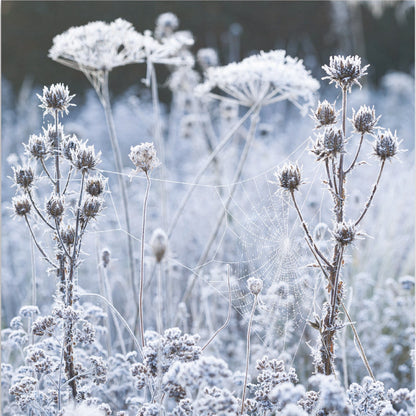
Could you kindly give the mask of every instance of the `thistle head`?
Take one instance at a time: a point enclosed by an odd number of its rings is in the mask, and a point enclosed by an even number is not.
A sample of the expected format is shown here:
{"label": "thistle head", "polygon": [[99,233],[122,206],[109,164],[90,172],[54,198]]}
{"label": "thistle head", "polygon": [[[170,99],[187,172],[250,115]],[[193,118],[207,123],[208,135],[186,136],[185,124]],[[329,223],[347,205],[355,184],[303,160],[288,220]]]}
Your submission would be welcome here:
{"label": "thistle head", "polygon": [[301,183],[301,174],[300,169],[297,164],[287,163],[277,172],[276,171],[275,175],[278,180],[279,185],[285,190],[292,192],[298,189],[298,187]]}
{"label": "thistle head", "polygon": [[48,142],[45,137],[46,136],[40,135],[35,135],[33,134],[29,136],[28,143],[24,145],[27,153],[33,158],[37,160],[42,160],[47,158],[49,154],[50,150],[50,146]]}
{"label": "thistle head", "polygon": [[134,146],[131,147],[129,157],[136,168],[136,172],[142,171],[146,173],[159,166],[160,162],[156,155],[156,151],[154,147],[153,143],[146,142],[139,145]]}
{"label": "thistle head", "polygon": [[31,206],[30,201],[26,196],[20,195],[19,196],[13,197],[12,202],[15,214],[15,215],[20,216],[25,216],[29,214],[31,209]]}
{"label": "thistle head", "polygon": [[64,205],[63,198],[55,194],[52,194],[49,200],[47,201],[46,206],[46,210],[49,216],[55,219],[60,219],[64,212]]}
{"label": "thistle head", "polygon": [[334,83],[341,88],[345,90],[351,91],[352,85],[357,84],[361,89],[361,85],[358,81],[362,76],[367,75],[367,71],[368,65],[361,67],[361,58],[358,56],[348,56],[346,57],[340,55],[336,56],[331,56],[329,65],[322,66],[323,70],[326,72],[327,76],[321,79],[330,79],[330,84]]}
{"label": "thistle head", "polygon": [[352,243],[356,236],[356,228],[353,222],[343,222],[341,223],[336,223],[332,233],[335,240],[338,243],[342,246],[346,246]]}
{"label": "thistle head", "polygon": [[336,157],[338,154],[343,152],[344,146],[344,139],[342,131],[333,127],[326,127],[323,133],[318,135],[315,143],[311,150],[311,152],[317,156],[317,160],[324,160],[332,157]]}
{"label": "thistle head", "polygon": [[100,176],[102,175],[97,175],[93,177],[89,177],[86,182],[85,189],[87,193],[91,196],[95,196],[96,197],[102,194],[104,190],[105,184],[105,180]]}
{"label": "thistle head", "polygon": [[96,155],[95,150],[93,145],[87,147],[86,143],[81,143],[76,149],[71,151],[71,160],[75,168],[79,170],[84,173],[88,172],[95,169],[97,165],[101,162],[100,158],[101,152]]}
{"label": "thistle head", "polygon": [[398,139],[395,132],[394,136],[389,129],[379,133],[373,145],[374,153],[382,162],[393,157],[398,153],[398,148],[399,144]]}
{"label": "thistle head", "polygon": [[250,292],[255,296],[257,296],[261,291],[263,287],[263,282],[260,278],[250,277],[247,282],[247,286]]}
{"label": "thistle head", "polygon": [[68,247],[73,245],[75,241],[75,230],[73,226],[71,225],[66,226],[68,227],[62,227],[60,231],[61,238],[63,243],[68,246]]}
{"label": "thistle head", "polygon": [[16,184],[17,185],[25,191],[29,190],[33,184],[34,178],[34,173],[31,167],[29,166],[23,167],[19,166],[17,167],[13,167],[14,175],[14,180]]}
{"label": "thistle head", "polygon": [[57,125],[48,123],[47,127],[43,129],[45,139],[51,148],[58,147],[59,142],[59,138],[64,138],[63,124],[59,123],[58,124],[58,135],[56,131],[56,126]]}
{"label": "thistle head", "polygon": [[101,198],[96,197],[92,196],[88,196],[85,200],[82,209],[82,216],[84,220],[88,220],[93,219],[98,215],[102,208],[103,202]]}
{"label": "thistle head", "polygon": [[322,103],[318,101],[318,106],[313,115],[314,120],[317,122],[316,128],[321,128],[319,127],[335,124],[337,121],[337,113],[335,107],[335,103],[331,104],[325,99]]}
{"label": "thistle head", "polygon": [[71,136],[67,136],[64,141],[63,143],[62,150],[63,155],[68,161],[72,162],[73,153],[77,151],[78,150],[80,146],[80,142],[76,135],[74,134]]}
{"label": "thistle head", "polygon": [[168,238],[166,234],[161,228],[156,228],[158,229],[155,229],[151,237],[150,244],[151,247],[157,263],[161,262],[167,250]]}
{"label": "thistle head", "polygon": [[375,113],[375,109],[364,105],[365,106],[361,106],[357,112],[353,109],[353,116],[351,120],[353,126],[355,131],[362,134],[367,133],[372,134],[376,125],[381,116],[376,117]]}
{"label": "thistle head", "polygon": [[55,116],[57,112],[62,113],[68,114],[68,106],[75,106],[75,104],[71,104],[70,102],[75,95],[70,95],[68,87],[61,83],[57,84],[52,84],[49,88],[44,85],[42,97],[38,93],[37,95],[41,102],[42,103],[38,106],[44,109],[44,115],[49,114]]}

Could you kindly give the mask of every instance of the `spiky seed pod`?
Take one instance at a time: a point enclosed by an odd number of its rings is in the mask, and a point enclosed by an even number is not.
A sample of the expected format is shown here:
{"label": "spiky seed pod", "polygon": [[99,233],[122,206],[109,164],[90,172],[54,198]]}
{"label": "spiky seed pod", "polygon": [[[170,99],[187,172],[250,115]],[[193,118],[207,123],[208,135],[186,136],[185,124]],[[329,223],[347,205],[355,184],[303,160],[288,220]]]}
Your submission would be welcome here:
{"label": "spiky seed pod", "polygon": [[313,153],[317,156],[317,160],[323,160],[327,159],[331,157],[336,157],[339,153],[343,152],[344,146],[344,140],[342,131],[340,129],[336,129],[332,127],[326,127],[323,134],[319,134],[315,143],[311,151]]}
{"label": "spiky seed pod", "polygon": [[373,133],[374,129],[375,128],[380,117],[376,117],[375,113],[375,109],[365,105],[361,106],[357,112],[353,109],[353,116],[351,120],[353,126],[355,131],[362,134],[367,133]]}
{"label": "spiky seed pod", "polygon": [[111,254],[109,250],[105,249],[106,250],[103,250],[101,258],[102,260],[102,264],[105,269],[108,265],[109,265],[111,256]]}
{"label": "spiky seed pod", "polygon": [[56,126],[57,125],[48,123],[47,127],[43,129],[44,136],[51,149],[57,148],[59,143],[59,139],[63,139],[64,137],[64,131],[62,123],[58,123],[58,134],[57,136],[56,130]]}
{"label": "spiky seed pod", "polygon": [[346,246],[350,244],[354,241],[356,234],[356,229],[353,223],[351,222],[344,222],[340,223],[336,223],[334,229],[332,233],[335,240],[335,241],[343,246]]}
{"label": "spiky seed pod", "polygon": [[30,166],[24,167],[19,167],[21,166],[17,167],[13,167],[14,175],[14,179],[15,183],[25,191],[30,190],[28,189],[32,186],[34,179],[34,173],[31,167]]}
{"label": "spiky seed pod", "polygon": [[94,146],[87,146],[84,142],[75,150],[71,151],[72,162],[75,168],[85,173],[96,168],[97,165],[101,162],[100,158],[101,152],[96,155],[95,152]]}
{"label": "spiky seed pod", "polygon": [[98,196],[102,194],[104,190],[105,182],[100,176],[95,176],[87,179],[85,189],[88,194],[92,196]]}
{"label": "spiky seed pod", "polygon": [[75,230],[73,226],[69,225],[65,228],[61,228],[60,234],[63,243],[68,246],[72,246],[74,244],[75,240]]}
{"label": "spiky seed pod", "polygon": [[247,284],[249,290],[253,295],[257,296],[261,291],[263,287],[263,282],[262,280],[257,278],[252,277],[248,279]]}
{"label": "spiky seed pod", "polygon": [[157,157],[155,149],[153,143],[147,142],[131,147],[129,157],[136,168],[136,172],[142,171],[146,173],[160,165],[160,161]]}
{"label": "spiky seed pod", "polygon": [[276,178],[278,179],[279,183],[282,188],[291,192],[298,189],[298,187],[301,183],[301,173],[299,167],[290,163],[283,166],[279,171],[275,173]]}
{"label": "spiky seed pod", "polygon": [[97,197],[89,196],[85,199],[82,209],[82,215],[84,219],[92,219],[96,217],[101,210],[102,206],[102,199]]}
{"label": "spiky seed pod", "polygon": [[46,205],[46,210],[49,216],[55,219],[58,219],[63,215],[64,211],[64,205],[62,197],[58,196],[59,195],[52,194]]}
{"label": "spiky seed pod", "polygon": [[337,113],[335,109],[335,102],[332,106],[326,99],[322,103],[318,101],[318,106],[314,113],[313,112],[313,117],[317,123],[316,128],[321,128],[319,127],[335,124],[337,121]]}
{"label": "spiky seed pod", "polygon": [[158,229],[155,229],[150,240],[150,245],[152,249],[154,255],[158,264],[161,262],[164,256],[167,249],[168,239],[167,235],[166,234],[161,228],[156,228]]}
{"label": "spiky seed pod", "polygon": [[80,146],[80,142],[76,135],[74,133],[74,135],[66,137],[63,143],[62,150],[63,155],[68,161],[72,162],[72,157],[74,152],[78,150]]}
{"label": "spiky seed pod", "polygon": [[48,114],[48,113],[54,116],[56,111],[60,112],[62,114],[64,111],[68,115],[68,106],[75,106],[75,104],[71,104],[70,102],[75,95],[70,95],[68,87],[61,83],[57,84],[52,84],[49,88],[44,85],[42,97],[38,93],[37,95],[41,102],[42,103],[38,106],[44,109],[44,115]]}
{"label": "spiky seed pod", "polygon": [[20,196],[13,197],[12,202],[15,214],[18,216],[24,216],[30,213],[31,207],[31,205],[29,199],[25,196],[20,195]]}
{"label": "spiky seed pod", "polygon": [[326,72],[327,76],[321,79],[329,79],[330,83],[335,83],[337,87],[344,89],[351,90],[352,85],[357,84],[361,89],[361,85],[358,81],[362,76],[367,75],[366,69],[370,66],[368,65],[361,67],[361,58],[358,56],[348,56],[346,57],[340,55],[336,56],[331,56],[329,66],[327,65],[322,66],[322,69]]}
{"label": "spiky seed pod", "polygon": [[398,148],[399,144],[398,139],[395,132],[394,136],[389,129],[378,135],[373,146],[374,150],[374,154],[382,161],[393,158],[398,152]]}
{"label": "spiky seed pod", "polygon": [[46,139],[43,135],[35,135],[33,134],[29,136],[28,144],[25,144],[24,146],[28,154],[35,159],[40,160],[46,159],[48,157],[50,150],[49,144]]}

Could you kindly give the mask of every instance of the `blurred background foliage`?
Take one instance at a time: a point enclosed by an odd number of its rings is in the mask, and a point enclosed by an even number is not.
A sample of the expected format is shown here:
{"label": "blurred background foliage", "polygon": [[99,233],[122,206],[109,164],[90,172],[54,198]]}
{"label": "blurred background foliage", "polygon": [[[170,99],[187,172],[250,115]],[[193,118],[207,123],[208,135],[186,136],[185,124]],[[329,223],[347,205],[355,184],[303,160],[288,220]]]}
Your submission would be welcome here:
{"label": "blurred background foliage", "polygon": [[[73,91],[85,91],[88,87],[88,82],[81,74],[54,62],[47,57],[54,36],[73,26],[82,25],[95,20],[111,21],[119,17],[129,20],[138,31],[153,30],[157,15],[167,11],[175,13],[180,18],[180,29],[193,31],[195,39],[194,52],[203,47],[212,47],[218,49],[222,65],[240,59],[256,51],[280,48],[286,49],[290,55],[301,57],[317,79],[321,77],[320,67],[333,54],[359,54],[365,63],[371,63],[370,82],[376,86],[383,75],[392,71],[414,72],[414,1],[404,0],[388,0],[362,1],[344,1],[87,1],[1,1],[2,13],[2,76],[10,82],[16,93],[25,79],[37,86],[59,82],[68,83]],[[117,95],[122,93],[144,75],[144,65],[130,65],[116,70],[111,78],[111,90]]]}

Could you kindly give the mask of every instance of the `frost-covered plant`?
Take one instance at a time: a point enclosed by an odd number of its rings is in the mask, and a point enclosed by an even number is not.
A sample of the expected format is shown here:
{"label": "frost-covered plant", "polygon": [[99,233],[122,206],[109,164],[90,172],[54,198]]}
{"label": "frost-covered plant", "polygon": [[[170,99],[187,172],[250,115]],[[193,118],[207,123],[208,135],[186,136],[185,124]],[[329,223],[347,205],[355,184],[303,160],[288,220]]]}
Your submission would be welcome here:
{"label": "frost-covered plant", "polygon": [[[361,86],[358,80],[367,73],[368,65],[361,68],[361,59],[357,56],[336,56],[330,58],[330,64],[322,67],[328,76],[323,77],[342,89],[341,128],[335,127],[337,110],[329,102],[320,103],[314,114],[317,124],[316,128],[323,129],[323,133],[318,134],[311,151],[324,166],[326,174],[325,184],[333,200],[333,217],[334,223],[332,234],[334,240],[332,258],[329,252],[322,252],[310,232],[295,198],[295,193],[300,182],[300,172],[298,167],[285,167],[277,173],[282,189],[289,194],[296,210],[306,235],[306,240],[327,283],[327,289],[330,300],[323,305],[321,318],[317,316],[311,325],[319,331],[319,350],[314,352],[314,362],[316,371],[327,375],[334,374],[335,340],[337,332],[342,326],[339,322],[339,312],[342,307],[352,327],[360,349],[360,353],[370,374],[374,378],[353,324],[343,303],[344,285],[341,277],[345,251],[355,240],[359,232],[358,227],[369,209],[379,183],[386,161],[392,159],[398,152],[398,138],[388,130],[384,130],[377,126],[378,119],[373,108],[362,106],[356,113],[354,110],[352,120],[353,132],[361,135],[349,166],[344,162],[347,155],[346,144],[353,139],[347,137],[346,123],[347,105],[347,96],[354,84]],[[374,136],[374,154],[380,161],[379,173],[366,203],[357,219],[346,221],[345,216],[345,208],[347,199],[346,182],[347,177],[356,166],[365,134]]]}

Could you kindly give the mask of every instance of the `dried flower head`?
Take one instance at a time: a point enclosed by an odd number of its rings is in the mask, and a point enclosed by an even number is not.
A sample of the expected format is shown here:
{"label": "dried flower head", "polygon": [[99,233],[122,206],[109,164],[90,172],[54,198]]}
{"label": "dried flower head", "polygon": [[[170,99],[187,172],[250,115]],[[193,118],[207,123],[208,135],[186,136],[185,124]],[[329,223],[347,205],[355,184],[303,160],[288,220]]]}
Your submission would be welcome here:
{"label": "dried flower head", "polygon": [[85,219],[92,219],[96,217],[101,210],[102,208],[103,202],[101,198],[90,196],[88,196],[85,200],[82,209],[82,217]]}
{"label": "dried flower head", "polygon": [[49,114],[54,116],[58,111],[62,116],[63,112],[68,115],[68,106],[76,106],[70,102],[75,95],[70,95],[68,87],[61,83],[56,84],[52,84],[49,88],[44,85],[42,97],[38,93],[37,95],[41,102],[42,103],[38,106],[44,109],[44,115]]}
{"label": "dried flower head", "polygon": [[336,223],[332,233],[335,240],[335,241],[343,246],[347,246],[353,242],[356,236],[356,228],[353,222],[343,222],[341,223]]}
{"label": "dried flower head", "polygon": [[[275,50],[269,52],[251,56],[237,63],[231,63],[225,66],[207,68],[205,82],[196,88],[196,93],[202,95],[206,94],[217,99],[231,100],[247,107],[260,103],[266,105],[287,99],[303,110],[307,110],[314,100],[314,93],[319,88],[319,84],[305,68],[302,61],[286,55],[286,50]],[[219,89],[224,95],[214,94],[212,90]]]}
{"label": "dried flower head", "polygon": [[170,12],[166,12],[159,15],[156,21],[155,33],[155,37],[160,40],[164,38],[170,37],[173,33],[179,26],[179,21],[176,15]]}
{"label": "dried flower head", "polygon": [[105,181],[102,177],[101,175],[97,175],[93,177],[89,177],[86,182],[85,189],[88,194],[92,196],[98,196],[102,194],[104,190],[105,185]]}
{"label": "dried flower head", "polygon": [[332,157],[336,157],[340,153],[344,152],[344,140],[342,130],[331,127],[327,127],[322,134],[319,134],[315,143],[311,150],[311,152],[317,156],[317,160],[324,160]]}
{"label": "dried flower head", "polygon": [[277,173],[276,171],[275,175],[278,180],[279,185],[285,190],[292,192],[298,189],[298,187],[301,183],[301,174],[300,169],[297,164],[295,165],[290,163],[286,163]]}
{"label": "dried flower head", "polygon": [[75,230],[73,226],[71,225],[66,226],[68,227],[62,227],[60,231],[60,235],[63,243],[68,246],[70,246],[74,244],[75,240]]}
{"label": "dried flower head", "polygon": [[318,101],[318,106],[314,113],[313,112],[313,117],[317,123],[316,128],[321,128],[319,127],[335,124],[337,121],[337,113],[335,107],[335,103],[331,104],[325,99],[322,103]]}
{"label": "dried flower head", "polygon": [[28,189],[32,186],[34,179],[34,173],[31,167],[29,166],[23,167],[19,166],[17,167],[13,167],[14,175],[14,179],[15,183],[25,191],[30,190]]}
{"label": "dried flower head", "polygon": [[353,116],[351,121],[356,132],[364,134],[365,133],[373,133],[375,127],[376,127],[377,123],[381,116],[377,117],[376,118],[374,106],[373,108],[368,107],[364,105],[365,106],[361,106],[357,112],[353,109]]}
{"label": "dried flower head", "polygon": [[373,146],[374,150],[374,154],[383,161],[390,159],[395,156],[398,152],[398,148],[399,144],[398,139],[395,132],[394,136],[389,129],[388,130],[381,132],[377,137],[375,141]]}
{"label": "dried flower head", "polygon": [[44,135],[45,139],[51,148],[55,148],[58,147],[60,141],[58,140],[64,138],[64,134],[63,125],[60,123],[58,123],[58,134],[57,136],[56,129],[56,125],[55,123],[51,124],[49,122],[46,128],[42,128],[43,130]]}
{"label": "dried flower head", "polygon": [[142,171],[146,173],[159,166],[160,162],[156,155],[156,151],[154,147],[153,143],[147,142],[131,147],[129,157],[133,163],[136,167],[136,172]]}
{"label": "dried flower head", "polygon": [[161,228],[156,228],[158,229],[155,229],[151,237],[150,241],[150,245],[152,249],[154,255],[156,259],[157,263],[160,263],[164,256],[167,249],[168,239],[167,235],[166,234]]}
{"label": "dried flower head", "polygon": [[50,150],[50,146],[48,142],[45,137],[46,136],[40,135],[35,135],[33,134],[29,136],[28,143],[24,145],[25,148],[28,154],[35,159],[40,160],[46,159],[48,157]]}
{"label": "dried flower head", "polygon": [[257,296],[261,291],[263,287],[263,282],[261,279],[252,277],[250,278],[249,278],[247,282],[247,286],[249,290],[253,295]]}
{"label": "dried flower head", "polygon": [[341,88],[350,91],[353,84],[361,85],[358,81],[362,76],[367,75],[366,69],[370,66],[368,65],[361,68],[361,59],[358,55],[345,57],[340,55],[336,56],[331,56],[329,66],[327,65],[321,66],[327,74],[327,76],[321,79],[330,79],[330,84],[334,83]]}
{"label": "dried flower head", "polygon": [[12,202],[15,214],[18,216],[24,216],[30,213],[31,207],[31,205],[29,199],[25,196],[20,195],[20,196],[13,197]]}
{"label": "dried flower head", "polygon": [[65,158],[69,161],[72,162],[72,158],[74,153],[75,152],[79,149],[80,145],[80,141],[79,140],[75,134],[71,135],[73,136],[68,136],[64,139],[62,147],[62,153]]}
{"label": "dried flower head", "polygon": [[55,219],[58,219],[63,215],[64,211],[64,205],[62,197],[59,196],[55,194],[52,194],[46,205],[46,210],[49,216]]}
{"label": "dried flower head", "polygon": [[81,143],[76,149],[71,151],[72,162],[75,168],[85,173],[96,168],[96,167],[101,161],[100,159],[101,153],[100,151],[96,156],[95,149],[93,145],[87,147],[86,143]]}
{"label": "dried flower head", "polygon": [[197,61],[203,70],[207,70],[210,67],[214,67],[218,66],[219,62],[218,55],[216,51],[212,48],[203,48],[198,50],[197,55]]}

